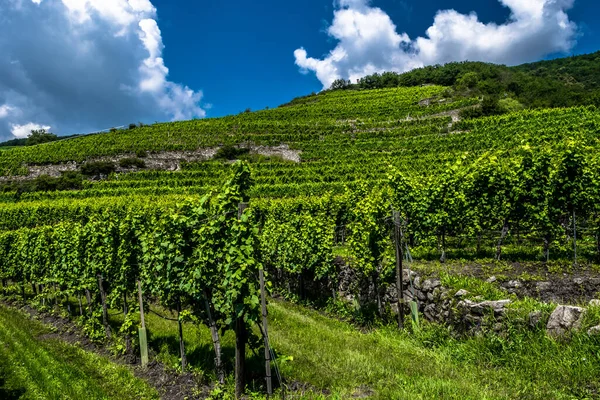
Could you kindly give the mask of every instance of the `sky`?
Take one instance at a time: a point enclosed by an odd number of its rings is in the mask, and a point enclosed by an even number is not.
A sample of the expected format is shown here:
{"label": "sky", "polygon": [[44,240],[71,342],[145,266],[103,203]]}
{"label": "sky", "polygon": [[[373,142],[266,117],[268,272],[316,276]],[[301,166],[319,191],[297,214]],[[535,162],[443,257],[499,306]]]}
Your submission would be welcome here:
{"label": "sky", "polygon": [[512,65],[568,55],[600,51],[600,2],[593,0],[304,0],[300,2],[277,1],[157,0],[0,0],[0,140],[26,137],[32,129],[45,129],[61,135],[94,132],[139,122],[147,123],[219,116],[277,106],[299,96],[322,90],[339,78],[355,80],[367,74],[386,71],[404,72],[421,66],[456,61],[484,61]]}

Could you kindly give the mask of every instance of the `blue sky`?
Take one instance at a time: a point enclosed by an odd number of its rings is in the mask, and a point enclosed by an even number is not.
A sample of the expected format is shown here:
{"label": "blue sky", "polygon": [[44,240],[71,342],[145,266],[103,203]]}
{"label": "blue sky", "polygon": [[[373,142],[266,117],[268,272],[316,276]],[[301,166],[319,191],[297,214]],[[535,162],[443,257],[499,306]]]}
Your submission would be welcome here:
{"label": "blue sky", "polygon": [[60,134],[85,133],[139,121],[148,122],[212,117],[277,106],[297,96],[320,90],[337,78],[356,79],[369,73],[390,70],[400,72],[424,65],[467,59],[514,64],[570,54],[582,54],[599,50],[600,4],[592,0],[439,0],[427,1],[395,0],[305,0],[301,2],[264,1],[104,0],[0,0],[0,46],[0,140],[26,136],[31,129],[46,128]]}
{"label": "blue sky", "polygon": [[[153,2],[157,6],[159,21],[166,46],[165,57],[170,66],[173,79],[203,90],[207,101],[214,105],[208,113],[211,117],[240,112],[249,106],[252,110],[276,106],[286,102],[293,97],[321,90],[322,85],[313,74],[305,75],[298,73],[298,67],[294,63],[293,50],[303,46],[313,54],[323,55],[334,47],[336,43],[324,32],[331,22],[334,8],[331,0],[307,0],[297,3],[270,0],[257,2],[234,0],[225,3],[220,1],[192,2],[160,0]],[[422,1],[376,0],[371,4],[387,12],[398,28],[413,37],[421,35],[430,26],[437,10],[452,8],[463,13],[476,12],[482,21],[503,23],[511,13],[496,0],[444,0]],[[584,33],[571,53],[580,54],[600,50],[600,3],[592,0],[577,0],[569,15],[580,27]]]}

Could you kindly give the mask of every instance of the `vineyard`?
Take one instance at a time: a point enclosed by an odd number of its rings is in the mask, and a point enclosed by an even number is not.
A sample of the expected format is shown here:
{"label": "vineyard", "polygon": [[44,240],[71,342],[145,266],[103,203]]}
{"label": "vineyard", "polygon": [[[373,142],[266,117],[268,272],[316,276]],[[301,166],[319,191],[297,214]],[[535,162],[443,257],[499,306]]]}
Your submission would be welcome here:
{"label": "vineyard", "polygon": [[[168,312],[177,323],[178,367],[183,372],[188,366],[184,326],[203,325],[210,333],[215,381],[225,383],[231,362],[223,351],[222,338],[234,336],[236,395],[244,391],[246,348],[270,351],[259,277],[266,277],[266,292],[321,304],[339,304],[340,259],[379,293],[397,283],[397,264],[401,258],[445,262],[464,259],[546,263],[557,260],[569,265],[597,265],[600,258],[600,113],[594,106],[519,111],[481,118],[460,118],[461,111],[481,106],[478,97],[452,97],[449,88],[438,86],[351,91],[330,91],[301,98],[278,108],[220,118],[158,124],[0,151],[0,276],[4,295],[32,300],[46,307],[68,308],[71,315],[81,319],[85,330],[98,340],[115,339],[123,353],[137,353],[144,339],[138,339],[139,316],[142,309]],[[67,190],[22,190],[19,184],[28,180],[33,169],[52,166],[78,173],[87,163],[112,162],[124,157],[142,160],[129,172],[118,170],[81,180],[80,188]],[[143,159],[162,152],[191,152],[209,149],[213,155],[224,149],[236,149],[240,154],[230,158],[207,157],[181,161],[175,170],[145,168]],[[280,146],[300,155],[298,161],[256,151]],[[386,310],[377,297],[375,318],[386,322]],[[109,314],[119,309],[119,325],[111,324]]]}

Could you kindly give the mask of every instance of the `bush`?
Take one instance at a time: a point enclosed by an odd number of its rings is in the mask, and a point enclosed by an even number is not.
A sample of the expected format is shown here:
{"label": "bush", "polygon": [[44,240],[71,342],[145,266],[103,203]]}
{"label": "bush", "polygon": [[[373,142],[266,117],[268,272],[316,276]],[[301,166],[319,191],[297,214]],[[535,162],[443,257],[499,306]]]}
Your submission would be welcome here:
{"label": "bush", "polygon": [[16,192],[18,197],[24,193],[44,191],[42,192],[70,190],[78,190],[83,188],[83,178],[81,174],[75,171],[69,171],[67,172],[63,172],[60,177],[52,177],[48,175],[42,175],[34,179],[14,182],[0,183],[0,192]]}
{"label": "bush", "polygon": [[130,123],[128,127],[129,130],[132,130],[137,128],[137,125],[134,123]]}
{"label": "bush", "polygon": [[456,84],[457,88],[460,90],[471,89],[475,88],[478,84],[480,79],[479,80],[479,75],[475,72],[466,72],[466,73],[461,76],[461,77],[457,79]]}
{"label": "bush", "polygon": [[26,146],[31,146],[39,144],[46,143],[58,140],[57,136],[51,133],[46,132],[44,128],[39,130],[32,130],[30,135],[28,137],[25,142]]}
{"label": "bush", "polygon": [[146,158],[147,156],[147,152],[144,150],[137,150],[136,153],[136,157],[141,158]]}
{"label": "bush", "polygon": [[241,156],[248,154],[250,150],[247,148],[242,148],[231,145],[225,145],[218,150],[215,155],[213,159],[233,160],[237,159]]}
{"label": "bush", "polygon": [[524,109],[524,107],[518,100],[508,97],[510,98],[506,98],[499,100],[498,104],[501,111],[507,113],[520,111],[520,110]]}
{"label": "bush", "polygon": [[146,166],[145,161],[139,158],[132,157],[130,158],[126,158],[122,159],[119,161],[119,165],[123,168],[130,168],[134,167],[139,168],[145,168]]}
{"label": "bush", "polygon": [[109,161],[100,161],[96,162],[88,162],[81,166],[81,173],[86,176],[90,176],[107,175],[116,171],[116,167],[115,164]]}

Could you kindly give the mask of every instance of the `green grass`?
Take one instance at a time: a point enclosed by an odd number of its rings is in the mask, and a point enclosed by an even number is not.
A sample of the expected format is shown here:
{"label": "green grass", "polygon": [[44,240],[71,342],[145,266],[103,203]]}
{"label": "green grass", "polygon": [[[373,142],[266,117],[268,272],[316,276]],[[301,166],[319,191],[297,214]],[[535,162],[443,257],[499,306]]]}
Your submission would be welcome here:
{"label": "green grass", "polygon": [[0,305],[0,398],[31,399],[158,399],[158,393],[146,383],[134,377],[132,373],[127,367],[116,364],[106,358],[86,351],[76,346],[68,344],[58,339],[42,340],[39,336],[50,332],[49,328],[36,321],[30,319],[20,312]]}
{"label": "green grass", "polygon": [[[516,312],[506,335],[485,334],[470,338],[453,338],[447,329],[439,325],[425,324],[420,331],[400,333],[393,327],[381,327],[364,333],[349,324],[326,316],[316,311],[282,301],[272,300],[269,306],[271,342],[279,358],[279,364],[286,381],[307,384],[313,391],[294,398],[346,399],[355,396],[377,399],[564,399],[598,398],[600,387],[600,339],[588,336],[584,333],[575,335],[571,341],[558,342],[547,337],[543,329],[533,330],[523,329],[523,322],[528,312],[539,308],[540,304],[534,301],[523,301],[516,305],[523,312]],[[188,358],[191,368],[208,382],[214,379],[211,340],[207,327],[185,324],[184,333]],[[150,332],[150,344],[159,359],[174,368],[178,368],[177,324],[150,314],[147,319]],[[263,373],[262,350],[253,355],[249,350],[251,378],[249,390],[256,393],[262,391]],[[233,336],[229,333],[222,339],[229,375],[226,387],[227,393],[232,391]],[[593,312],[585,323],[586,327],[600,322],[600,312]],[[547,318],[552,307],[546,306],[541,308]]]}

